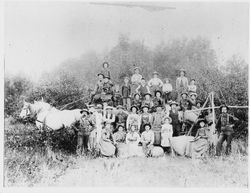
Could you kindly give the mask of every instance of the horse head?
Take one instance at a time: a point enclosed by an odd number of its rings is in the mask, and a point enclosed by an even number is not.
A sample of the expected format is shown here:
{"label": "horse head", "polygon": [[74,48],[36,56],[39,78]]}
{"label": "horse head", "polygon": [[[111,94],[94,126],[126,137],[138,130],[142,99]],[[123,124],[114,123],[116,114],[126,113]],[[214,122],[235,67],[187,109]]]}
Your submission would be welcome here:
{"label": "horse head", "polygon": [[23,106],[19,115],[20,118],[24,119],[30,116],[31,114],[31,112],[30,107],[31,103],[24,101],[23,102]]}

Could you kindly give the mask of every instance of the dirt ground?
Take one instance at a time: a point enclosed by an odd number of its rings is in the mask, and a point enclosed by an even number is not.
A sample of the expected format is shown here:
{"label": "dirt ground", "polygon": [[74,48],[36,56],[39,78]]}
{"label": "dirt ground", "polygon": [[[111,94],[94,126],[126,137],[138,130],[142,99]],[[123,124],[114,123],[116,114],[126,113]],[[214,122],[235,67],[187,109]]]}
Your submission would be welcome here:
{"label": "dirt ground", "polygon": [[123,159],[109,158],[111,159],[104,158],[100,158],[92,160],[89,160],[85,158],[78,158],[75,164],[68,168],[64,175],[58,178],[51,186],[86,186],[84,187],[97,186],[146,186],[183,187],[248,187],[248,174],[247,167],[248,169],[247,157],[239,156],[235,156],[216,158],[210,158],[199,163],[194,162],[190,159],[179,157],[174,157],[166,156],[158,158],[131,158]]}

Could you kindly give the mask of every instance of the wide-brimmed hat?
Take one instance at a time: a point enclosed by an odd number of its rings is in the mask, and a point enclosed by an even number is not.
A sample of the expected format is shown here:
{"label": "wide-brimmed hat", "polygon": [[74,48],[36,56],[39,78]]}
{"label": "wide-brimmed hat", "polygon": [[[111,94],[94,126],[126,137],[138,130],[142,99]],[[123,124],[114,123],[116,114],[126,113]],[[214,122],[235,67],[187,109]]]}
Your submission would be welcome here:
{"label": "wide-brimmed hat", "polygon": [[161,97],[162,96],[162,92],[159,90],[157,90],[155,91],[155,95],[156,97],[156,93],[160,93]]}
{"label": "wide-brimmed hat", "polygon": [[103,68],[106,63],[109,68],[109,63],[106,61],[104,63],[103,61],[102,67],[103,65]]}
{"label": "wide-brimmed hat", "polygon": [[82,114],[84,112],[86,112],[88,115],[89,113],[88,109],[83,109],[79,112]]}
{"label": "wide-brimmed hat", "polygon": [[186,70],[183,68],[182,67],[179,71],[179,72],[183,72],[186,73]]}
{"label": "wide-brimmed hat", "polygon": [[219,109],[220,109],[221,112],[222,110],[223,109],[221,108],[226,107],[228,111],[229,109],[229,108],[226,104],[222,104]]}
{"label": "wide-brimmed hat", "polygon": [[174,103],[177,107],[179,104],[175,101],[171,101],[170,104],[171,107]]}
{"label": "wide-brimmed hat", "polygon": [[145,129],[146,126],[149,126],[151,130],[151,126],[152,127],[150,123],[146,123],[146,125],[145,123],[143,128]]}
{"label": "wide-brimmed hat", "polygon": [[155,70],[152,74],[154,75],[155,74],[159,75],[160,74],[156,71]]}
{"label": "wide-brimmed hat", "polygon": [[149,105],[144,104],[146,105],[141,106],[141,109],[146,108],[150,109]]}
{"label": "wide-brimmed hat", "polygon": [[103,107],[103,105],[101,104],[97,104],[96,107],[96,109],[102,109]]}
{"label": "wide-brimmed hat", "polygon": [[188,96],[188,92],[187,91],[183,91],[181,94],[181,97],[184,93],[185,94]]}
{"label": "wide-brimmed hat", "polygon": [[197,93],[193,92],[190,92],[189,94],[190,98],[192,95],[196,95],[194,96],[197,97]]}
{"label": "wide-brimmed hat", "polygon": [[120,105],[119,105],[115,108],[120,109],[124,109],[124,106]]}
{"label": "wide-brimmed hat", "polygon": [[138,111],[138,107],[136,105],[132,105],[130,109],[132,112],[132,108],[136,108],[137,112]]}
{"label": "wide-brimmed hat", "polygon": [[141,97],[139,93],[135,93],[134,95],[134,99],[136,95],[138,95],[140,99],[140,97]]}
{"label": "wide-brimmed hat", "polygon": [[118,124],[116,128],[119,129],[119,127],[122,127],[124,130],[124,127],[125,129],[124,124]]}
{"label": "wide-brimmed hat", "polygon": [[128,80],[131,79],[127,76],[126,76],[123,78]]}
{"label": "wide-brimmed hat", "polygon": [[97,74],[97,76],[102,75],[104,77],[105,77],[103,73],[102,74],[101,72]]}
{"label": "wide-brimmed hat", "polygon": [[115,108],[111,106],[106,106],[105,110],[106,108],[106,110],[109,109],[113,110]]}
{"label": "wide-brimmed hat", "polygon": [[106,78],[110,79],[110,76],[108,75],[103,77]]}
{"label": "wide-brimmed hat", "polygon": [[198,118],[197,124],[201,124],[199,123],[204,122],[206,124],[207,123],[206,119],[202,118],[200,118],[199,120]]}
{"label": "wide-brimmed hat", "polygon": [[152,94],[150,93],[146,93],[145,92],[144,97],[147,95],[149,95],[151,98]]}
{"label": "wide-brimmed hat", "polygon": [[172,118],[168,116],[166,118],[165,116],[164,123],[166,119],[168,119],[170,124],[171,122],[172,124]]}
{"label": "wide-brimmed hat", "polygon": [[141,68],[137,66],[138,67],[134,67],[134,72],[137,68],[140,72],[141,70]]}

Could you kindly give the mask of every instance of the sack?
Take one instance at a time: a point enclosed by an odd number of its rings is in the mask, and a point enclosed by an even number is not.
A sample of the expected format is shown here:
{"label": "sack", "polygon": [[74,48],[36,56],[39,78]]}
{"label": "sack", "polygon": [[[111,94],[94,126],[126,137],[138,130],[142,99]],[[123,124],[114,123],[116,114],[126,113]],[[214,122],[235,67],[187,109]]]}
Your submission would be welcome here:
{"label": "sack", "polygon": [[187,110],[187,111],[184,112],[184,121],[189,120],[187,121],[195,122],[197,120],[198,116],[196,113],[192,112],[191,112]]}

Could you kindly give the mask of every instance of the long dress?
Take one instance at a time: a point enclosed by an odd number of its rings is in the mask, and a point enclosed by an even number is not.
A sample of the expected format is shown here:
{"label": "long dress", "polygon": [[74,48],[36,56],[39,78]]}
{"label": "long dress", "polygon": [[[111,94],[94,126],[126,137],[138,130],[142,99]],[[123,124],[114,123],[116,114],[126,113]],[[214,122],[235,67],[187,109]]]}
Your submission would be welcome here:
{"label": "long dress", "polygon": [[164,124],[163,126],[162,124],[161,135],[161,146],[164,147],[170,147],[169,139],[172,137],[173,133],[172,125],[170,124]]}
{"label": "long dress", "polygon": [[103,128],[102,135],[100,141],[100,151],[102,155],[107,156],[109,157],[114,155],[115,153],[115,149],[116,149],[112,142],[111,138],[111,134],[109,130],[105,128],[104,130]]}
{"label": "long dress", "polygon": [[207,127],[203,127],[203,128],[198,129],[197,134],[194,140],[189,142],[188,146],[187,146],[185,155],[189,157],[195,158],[199,158],[203,156],[208,150],[209,149],[208,134],[208,129]]}
{"label": "long dress", "polygon": [[130,129],[130,128],[132,125],[135,126],[136,130],[136,132],[139,132],[140,126],[140,117],[139,115],[134,113],[130,113],[127,118],[127,122],[126,126],[129,131]]}
{"label": "long dress", "polygon": [[140,141],[140,137],[138,133],[136,132],[129,132],[126,137],[126,143],[128,147],[127,146],[128,150],[128,155],[129,157],[134,156],[140,155],[141,151],[140,153],[140,149],[138,145]]}

